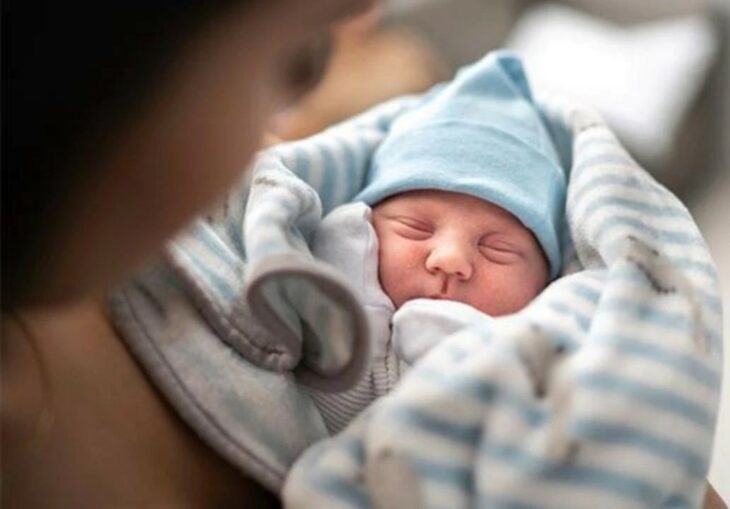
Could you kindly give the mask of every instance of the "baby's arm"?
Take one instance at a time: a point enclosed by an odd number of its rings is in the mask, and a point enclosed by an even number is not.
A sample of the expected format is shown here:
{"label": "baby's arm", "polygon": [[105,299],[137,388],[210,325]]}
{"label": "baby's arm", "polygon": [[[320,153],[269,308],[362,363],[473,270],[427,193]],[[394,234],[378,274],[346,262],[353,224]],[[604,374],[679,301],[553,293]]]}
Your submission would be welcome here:
{"label": "baby's arm", "polygon": [[414,363],[444,338],[464,328],[473,327],[488,326],[493,319],[488,315],[466,304],[456,301],[425,299],[416,299],[405,303],[393,316],[392,323],[392,340],[394,349],[399,358],[410,365]]}

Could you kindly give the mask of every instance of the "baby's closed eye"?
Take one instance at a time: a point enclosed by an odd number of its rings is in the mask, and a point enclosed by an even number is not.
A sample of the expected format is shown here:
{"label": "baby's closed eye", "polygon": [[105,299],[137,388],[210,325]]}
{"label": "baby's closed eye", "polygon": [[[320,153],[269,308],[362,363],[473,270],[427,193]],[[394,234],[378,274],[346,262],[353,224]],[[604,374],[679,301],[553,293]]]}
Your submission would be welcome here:
{"label": "baby's closed eye", "polygon": [[392,223],[394,228],[397,233],[407,238],[415,240],[424,240],[428,238],[433,234],[434,230],[433,226],[428,222],[405,216],[394,217]]}
{"label": "baby's closed eye", "polygon": [[486,239],[481,241],[479,244],[479,251],[484,257],[493,262],[499,264],[511,264],[520,261],[523,257],[522,251],[517,245],[501,240]]}

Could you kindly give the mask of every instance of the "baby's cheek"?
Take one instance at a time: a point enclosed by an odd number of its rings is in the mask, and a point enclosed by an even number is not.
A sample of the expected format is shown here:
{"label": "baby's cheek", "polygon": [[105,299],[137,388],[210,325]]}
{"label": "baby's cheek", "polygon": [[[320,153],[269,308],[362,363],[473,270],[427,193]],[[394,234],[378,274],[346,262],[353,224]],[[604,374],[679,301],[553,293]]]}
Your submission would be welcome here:
{"label": "baby's cheek", "polygon": [[546,282],[534,272],[530,271],[523,271],[519,277],[513,278],[512,291],[512,305],[515,311],[523,308],[539,295],[544,288]]}
{"label": "baby's cheek", "polygon": [[424,266],[424,254],[425,250],[418,242],[408,241],[404,241],[394,246],[394,250],[393,257],[395,261],[395,265],[399,271],[412,271]]}
{"label": "baby's cheek", "polygon": [[414,293],[411,289],[417,281],[418,272],[422,255],[422,250],[412,242],[400,242],[396,241],[381,244],[379,266],[379,272],[381,285],[390,298],[398,306],[407,300],[408,296]]}
{"label": "baby's cheek", "polygon": [[501,316],[519,311],[535,298],[541,289],[534,280],[533,276],[529,271],[504,268],[483,275],[482,280],[477,291],[479,305],[475,307],[493,316]]}

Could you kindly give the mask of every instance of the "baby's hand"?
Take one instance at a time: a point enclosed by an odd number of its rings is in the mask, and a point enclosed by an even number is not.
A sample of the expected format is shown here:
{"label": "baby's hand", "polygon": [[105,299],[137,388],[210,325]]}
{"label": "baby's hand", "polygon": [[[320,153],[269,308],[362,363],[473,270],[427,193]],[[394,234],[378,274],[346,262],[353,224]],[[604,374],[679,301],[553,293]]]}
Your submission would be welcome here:
{"label": "baby's hand", "polygon": [[399,358],[409,364],[413,364],[436,344],[449,335],[467,327],[474,326],[491,321],[492,317],[466,304],[456,301],[425,299],[414,299],[403,304],[395,313],[392,319],[392,340],[394,351]]}

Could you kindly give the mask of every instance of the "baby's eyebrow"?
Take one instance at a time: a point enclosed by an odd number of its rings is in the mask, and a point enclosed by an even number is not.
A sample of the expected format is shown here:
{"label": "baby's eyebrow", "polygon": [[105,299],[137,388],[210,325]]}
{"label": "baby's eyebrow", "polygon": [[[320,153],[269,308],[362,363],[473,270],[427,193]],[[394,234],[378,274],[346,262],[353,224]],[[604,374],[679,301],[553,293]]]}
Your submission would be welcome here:
{"label": "baby's eyebrow", "polygon": [[418,224],[429,228],[433,226],[433,221],[429,220],[428,218],[420,217],[416,214],[408,213],[396,213],[390,216],[386,216],[386,218],[393,221],[402,222],[409,222]]}
{"label": "baby's eyebrow", "polygon": [[522,248],[526,247],[526,243],[528,240],[527,236],[520,234],[523,232],[507,232],[500,230],[490,229],[490,231],[482,236],[482,240],[490,240],[505,243],[517,248]]}
{"label": "baby's eyebrow", "polygon": [[386,209],[384,212],[387,217],[397,218],[398,217],[407,217],[417,219],[423,217],[429,217],[426,210],[422,207],[418,207],[417,205],[412,205],[408,204],[410,205],[403,206],[394,210],[390,211]]}

